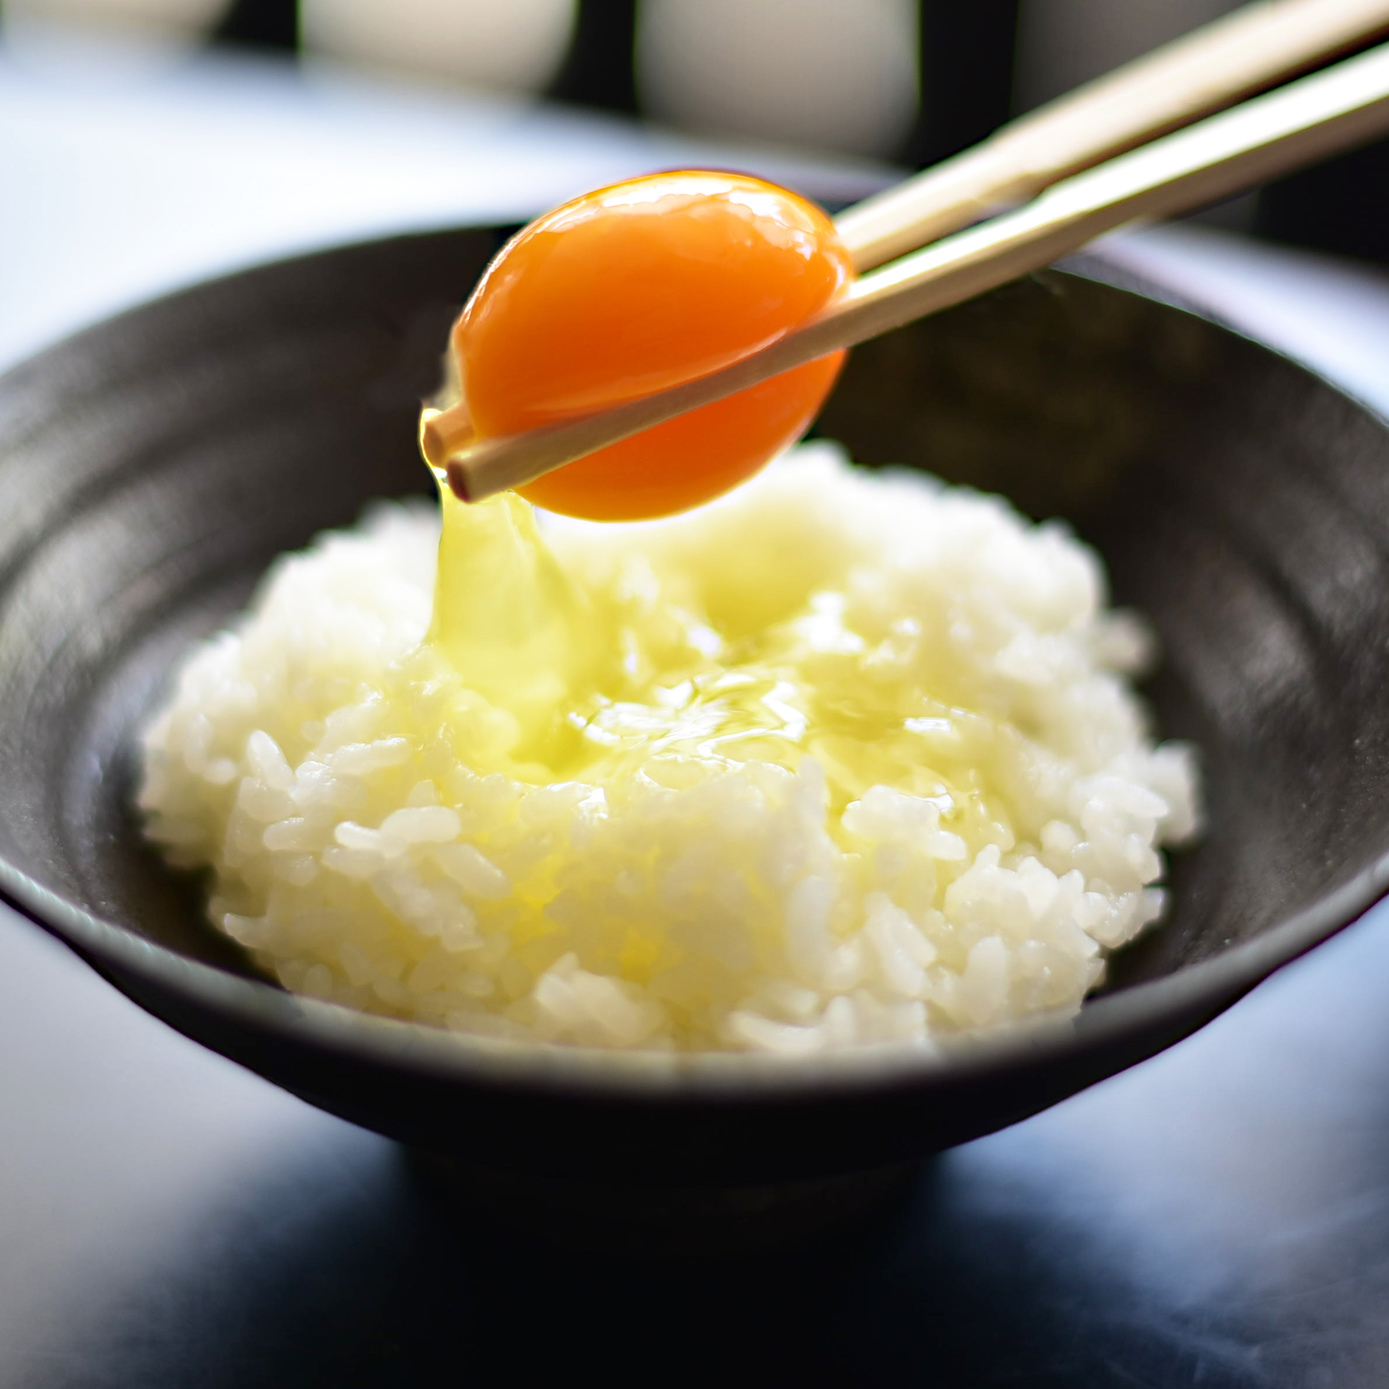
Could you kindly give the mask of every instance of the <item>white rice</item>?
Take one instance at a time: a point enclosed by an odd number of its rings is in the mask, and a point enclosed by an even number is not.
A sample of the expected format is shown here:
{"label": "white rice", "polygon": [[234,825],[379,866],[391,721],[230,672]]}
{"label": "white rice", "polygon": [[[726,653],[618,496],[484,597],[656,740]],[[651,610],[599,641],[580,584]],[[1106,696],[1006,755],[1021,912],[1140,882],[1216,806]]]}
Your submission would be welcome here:
{"label": "white rice", "polygon": [[[190,655],[171,700],[146,733],[142,805],[150,835],[175,865],[212,869],[211,919],[293,991],[466,1033],[596,1047],[749,1050],[793,1056],[874,1042],[928,1045],[950,1034],[1047,1014],[1071,1015],[1102,975],[1104,952],[1129,940],[1163,911],[1161,845],[1196,829],[1196,772],[1189,748],[1149,740],[1141,707],[1124,679],[1146,659],[1145,630],[1131,615],[1106,611],[1097,558],[1058,524],[1030,525],[1000,500],[906,476],[853,472],[830,445],[806,445],[723,502],[672,521],[616,528],[558,522],[547,533],[568,570],[591,589],[660,619],[675,607],[708,669],[738,679],[737,652],[773,650],[786,675],[765,698],[783,722],[767,737],[719,743],[673,714],[670,687],[612,703],[585,733],[597,741],[583,773],[553,785],[470,762],[467,737],[505,715],[468,691],[461,734],[441,735],[436,680],[418,648],[430,618],[438,524],[431,508],[380,504],[355,531],[329,535],[273,567],[247,617]],[[905,784],[869,784],[845,804],[834,737],[818,737],[806,690],[827,661],[927,765],[949,766],[967,744],[973,761],[954,800],[914,771]],[[645,723],[664,729],[663,753],[639,765],[621,756]],[[758,612],[769,572],[798,596],[790,610]]]}

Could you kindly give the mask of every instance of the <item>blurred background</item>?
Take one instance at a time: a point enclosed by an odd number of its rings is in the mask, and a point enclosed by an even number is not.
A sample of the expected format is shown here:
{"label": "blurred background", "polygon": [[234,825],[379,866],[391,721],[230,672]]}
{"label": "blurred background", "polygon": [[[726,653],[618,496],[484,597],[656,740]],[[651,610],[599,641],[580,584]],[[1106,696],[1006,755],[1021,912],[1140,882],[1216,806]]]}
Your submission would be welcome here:
{"label": "blurred background", "polygon": [[[919,168],[977,141],[1008,119],[1235,7],[1229,0],[889,0],[0,0],[0,49],[11,78],[95,64],[127,76],[188,67],[202,57],[253,51],[275,57],[307,79],[346,72],[446,100],[491,96],[513,101],[539,98],[639,116],[684,134]],[[1383,261],[1389,254],[1389,156],[1383,146],[1338,160],[1208,215],[1206,219],[1277,240]],[[862,187],[830,176],[814,192],[857,196]]]}
{"label": "blurred background", "polygon": [[[208,276],[332,243],[469,222],[518,223],[586,189],[656,169],[708,165],[748,169],[837,208],[976,142],[1010,118],[1235,7],[1224,0],[695,0],[0,0],[0,368],[101,316]],[[1301,346],[1315,330],[1285,318],[1304,250],[1389,263],[1389,143],[1361,151],[1189,218],[1186,242],[1147,240],[1137,270],[1184,277],[1184,289],[1220,312],[1234,273],[1242,277],[1241,314],[1270,341]],[[1281,277],[1278,305],[1259,319],[1265,268]],[[1348,359],[1340,324],[1320,334],[1335,366]],[[1303,249],[1275,266],[1256,252],[1280,244]],[[1357,383],[1366,357],[1358,344],[1347,380]],[[1324,274],[1303,299],[1332,293]],[[1240,234],[1237,252],[1211,231]]]}
{"label": "blurred background", "polygon": [[[98,318],[207,277],[322,246],[465,223],[513,225],[588,189],[661,168],[710,166],[751,170],[837,209],[979,140],[1015,116],[1235,7],[1226,0],[667,0],[0,0],[0,369]],[[1389,142],[1335,160],[1172,225],[1115,234],[1105,244],[1137,270],[1324,370],[1372,401],[1389,396],[1389,318],[1365,310],[1389,285]]]}

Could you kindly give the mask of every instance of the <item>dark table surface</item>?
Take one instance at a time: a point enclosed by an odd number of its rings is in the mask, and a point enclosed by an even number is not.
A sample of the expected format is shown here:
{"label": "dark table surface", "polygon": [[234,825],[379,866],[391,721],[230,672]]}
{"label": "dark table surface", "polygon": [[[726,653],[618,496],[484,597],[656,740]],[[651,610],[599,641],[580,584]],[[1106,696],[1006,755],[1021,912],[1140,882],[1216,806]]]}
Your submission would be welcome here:
{"label": "dark table surface", "polygon": [[1386,1386],[1389,1372],[1389,914],[1378,913],[1282,973],[1222,1018],[1172,1051],[1020,1126],[946,1154],[924,1168],[906,1206],[860,1237],[783,1254],[662,1267],[546,1248],[467,1227],[392,1143],[328,1118],[166,1030],[81,967],[56,943],[13,918],[0,922],[0,1376],[4,1389],[527,1383],[576,1377],[583,1362],[601,1357],[611,1384],[770,1377],[773,1384],[1076,1386]]}
{"label": "dark table surface", "polygon": [[[1160,1057],[1018,1127],[944,1155],[924,1168],[907,1201],[859,1236],[783,1254],[668,1266],[548,1249],[465,1225],[397,1147],[311,1109],[149,1019],[33,926],[0,912],[0,1389],[533,1383],[599,1374],[609,1383],[743,1382],[959,1386],[1389,1387],[1389,910],[1382,909],[1272,980],[1204,1031]],[[102,225],[58,246],[33,216],[0,225],[0,305],[8,314],[7,357],[136,294],[296,244],[484,212],[660,156],[616,127],[585,126],[584,159],[553,167],[555,126],[518,130],[506,184],[482,184],[448,207],[422,185],[412,206],[387,139],[375,157],[395,170],[381,206],[313,203],[246,213],[267,173],[259,162],[201,213],[161,224],[168,256],[111,262],[104,279],[85,263],[111,226],[142,247],[164,213],[134,197]],[[1195,231],[1151,232],[1118,248],[1385,405],[1389,405],[1389,282],[1370,272]],[[37,157],[25,117],[52,100],[50,87],[10,83],[0,100],[0,158],[40,205],[56,160]],[[191,96],[164,85],[153,115],[119,91],[81,117],[106,133],[100,156],[110,165],[119,109],[130,127],[122,158],[164,158],[147,137]],[[446,135],[478,117],[462,109],[396,112],[401,122],[445,119]],[[230,240],[224,213],[234,202],[243,223]],[[103,197],[131,183],[108,172]],[[76,143],[76,117],[53,138]],[[79,282],[53,278],[69,262]]]}

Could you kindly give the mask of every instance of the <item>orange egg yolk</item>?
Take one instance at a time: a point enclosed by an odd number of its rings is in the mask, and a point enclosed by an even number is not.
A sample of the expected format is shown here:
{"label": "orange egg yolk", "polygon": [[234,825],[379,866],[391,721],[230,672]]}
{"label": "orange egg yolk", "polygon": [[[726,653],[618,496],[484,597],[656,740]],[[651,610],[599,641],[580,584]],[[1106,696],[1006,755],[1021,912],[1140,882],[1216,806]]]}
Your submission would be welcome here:
{"label": "orange egg yolk", "polygon": [[[783,189],[748,176],[710,172],[657,174],[591,192],[546,214],[515,237],[493,262],[454,328],[452,342],[467,407],[478,437],[513,434],[610,407],[717,370],[777,339],[815,315],[853,278],[852,263],[829,218],[811,203]],[[569,464],[518,490],[536,506],[600,521],[651,518],[683,511],[731,490],[804,433],[828,394],[845,354],[828,355]]]}

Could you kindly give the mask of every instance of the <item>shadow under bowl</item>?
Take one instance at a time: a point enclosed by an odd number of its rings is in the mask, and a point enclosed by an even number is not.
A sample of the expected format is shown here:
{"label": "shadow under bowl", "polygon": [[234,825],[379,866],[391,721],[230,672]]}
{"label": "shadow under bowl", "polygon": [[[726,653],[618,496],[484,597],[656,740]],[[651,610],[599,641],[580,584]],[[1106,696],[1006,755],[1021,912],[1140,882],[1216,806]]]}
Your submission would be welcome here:
{"label": "shadow under bowl", "polygon": [[485,229],[391,239],[256,269],[142,308],[68,340],[0,380],[0,892],[132,997],[179,1030],[326,1110],[479,1171],[543,1183],[665,1192],[838,1191],[849,1173],[878,1173],[1016,1121],[1162,1049],[1217,1014],[1271,971],[1355,918],[1385,887],[1389,821],[1389,429],[1364,408],[1297,365],[1193,313],[1119,286],[1102,260],[1036,276],[858,349],[819,426],[867,464],[905,463],[1008,495],[1034,516],[1063,516],[1106,557],[1117,602],[1141,607],[1159,630],[1165,661],[1148,690],[1163,735],[1195,739],[1202,751],[1211,825],[1199,847],[1174,857],[1170,920],[1113,959],[1107,984],[1074,1021],[998,1036],[943,1061],[870,1053],[808,1068],[730,1057],[629,1057],[472,1041],[291,996],[263,979],[243,954],[205,924],[197,886],[167,872],[142,843],[134,816],[135,740],[184,649],[235,613],[270,560],[324,528],[353,522],[369,498],[425,489],[413,442],[418,400],[435,386],[447,326],[499,239]]}

